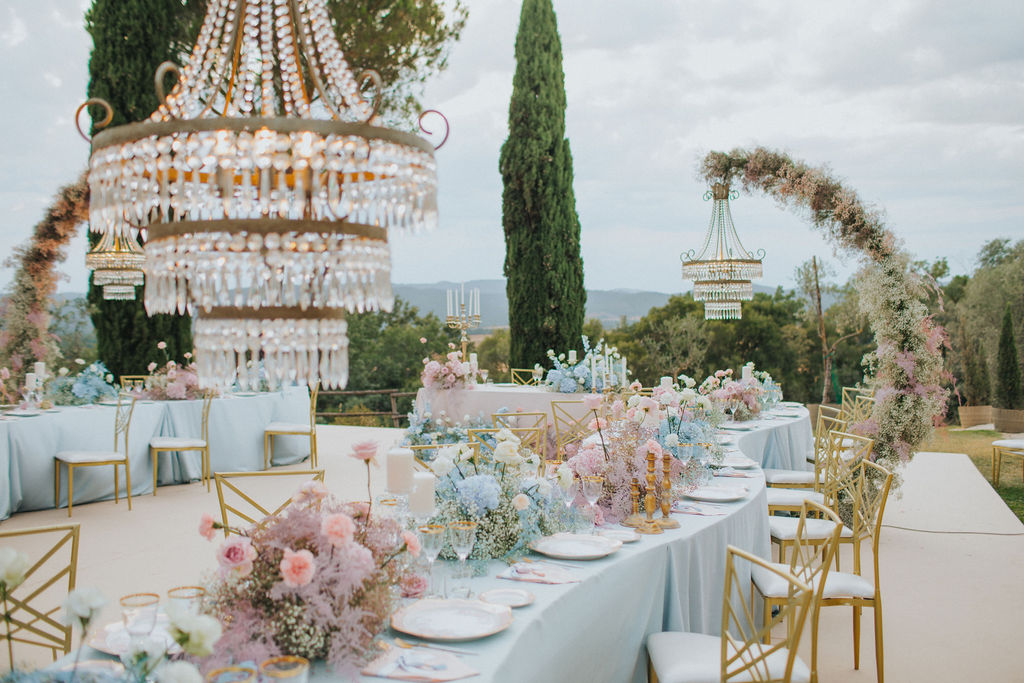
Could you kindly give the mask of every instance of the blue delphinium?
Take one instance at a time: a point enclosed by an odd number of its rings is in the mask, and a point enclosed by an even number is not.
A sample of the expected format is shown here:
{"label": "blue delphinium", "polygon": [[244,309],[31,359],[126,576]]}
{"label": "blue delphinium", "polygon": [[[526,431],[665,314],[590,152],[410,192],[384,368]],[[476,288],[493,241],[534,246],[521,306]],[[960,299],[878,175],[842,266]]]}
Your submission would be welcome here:
{"label": "blue delphinium", "polygon": [[473,475],[456,483],[459,503],[472,515],[481,516],[498,507],[501,488],[497,480],[492,475]]}

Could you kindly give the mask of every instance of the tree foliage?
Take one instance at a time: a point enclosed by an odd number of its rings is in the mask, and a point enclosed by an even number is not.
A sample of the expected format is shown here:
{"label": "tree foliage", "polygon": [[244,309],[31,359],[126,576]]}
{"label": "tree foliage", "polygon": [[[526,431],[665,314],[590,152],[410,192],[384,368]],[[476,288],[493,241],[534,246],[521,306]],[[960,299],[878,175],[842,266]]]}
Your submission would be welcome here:
{"label": "tree foliage", "polygon": [[565,93],[560,39],[551,0],[524,0],[515,47],[516,67],[509,110],[509,135],[501,150],[499,165],[503,180],[502,217],[506,246],[505,272],[509,307],[511,364],[515,367],[530,367],[545,360],[547,349],[567,350],[578,347],[584,319],[586,299],[580,250],[580,225],[575,206],[572,159],[569,143],[565,136]]}
{"label": "tree foliage", "polygon": [[1011,307],[1006,305],[998,348],[998,372],[996,386],[996,403],[998,407],[1009,409],[1017,409],[1024,408],[1024,398],[1022,394],[1020,361],[1015,340]]}

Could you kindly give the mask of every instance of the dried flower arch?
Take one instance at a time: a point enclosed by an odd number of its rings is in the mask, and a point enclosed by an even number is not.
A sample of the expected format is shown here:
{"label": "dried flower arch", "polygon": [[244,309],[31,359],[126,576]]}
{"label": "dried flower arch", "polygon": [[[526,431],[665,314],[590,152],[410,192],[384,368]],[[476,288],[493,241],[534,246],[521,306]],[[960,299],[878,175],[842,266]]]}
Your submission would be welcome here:
{"label": "dried flower arch", "polygon": [[861,252],[864,268],[859,286],[861,307],[869,319],[878,347],[871,364],[875,372],[872,382],[876,391],[876,402],[871,419],[859,426],[861,431],[875,437],[874,458],[882,464],[893,468],[907,461],[932,430],[936,418],[942,413],[947,393],[940,385],[943,367],[941,349],[946,342],[944,330],[933,321],[924,302],[924,282],[909,269],[909,258],[892,232],[885,227],[880,213],[863,205],[858,195],[824,169],[811,167],[780,152],[759,147],[752,150],[736,149],[729,152],[710,152],[703,160],[700,173],[708,182],[739,180],[745,190],[759,190],[781,204],[807,213],[813,225],[824,232],[841,249]]}

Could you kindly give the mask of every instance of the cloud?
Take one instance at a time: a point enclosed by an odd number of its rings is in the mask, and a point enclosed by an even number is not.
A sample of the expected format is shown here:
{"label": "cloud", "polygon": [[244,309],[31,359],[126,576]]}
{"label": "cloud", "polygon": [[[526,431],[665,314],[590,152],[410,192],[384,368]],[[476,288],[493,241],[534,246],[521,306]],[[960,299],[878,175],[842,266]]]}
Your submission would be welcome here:
{"label": "cloud", "polygon": [[12,48],[21,44],[26,40],[28,33],[25,23],[21,19],[13,7],[9,7],[8,12],[9,20],[6,28],[0,31],[0,41],[5,47]]}

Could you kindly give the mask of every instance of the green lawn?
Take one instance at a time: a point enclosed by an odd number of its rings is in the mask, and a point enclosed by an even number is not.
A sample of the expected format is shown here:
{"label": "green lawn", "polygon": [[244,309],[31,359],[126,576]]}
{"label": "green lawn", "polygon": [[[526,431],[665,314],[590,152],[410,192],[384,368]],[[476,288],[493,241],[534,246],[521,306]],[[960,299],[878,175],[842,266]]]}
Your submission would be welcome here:
{"label": "green lawn", "polygon": [[[991,442],[1005,436],[1000,432],[983,430],[957,431],[948,427],[944,427],[935,430],[931,439],[922,446],[921,450],[944,452],[966,453],[978,468],[987,481],[992,482]],[[1024,522],[1024,479],[1022,479],[1021,458],[1004,456],[1000,478],[999,494],[1014,513]]]}

